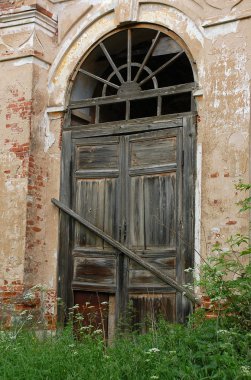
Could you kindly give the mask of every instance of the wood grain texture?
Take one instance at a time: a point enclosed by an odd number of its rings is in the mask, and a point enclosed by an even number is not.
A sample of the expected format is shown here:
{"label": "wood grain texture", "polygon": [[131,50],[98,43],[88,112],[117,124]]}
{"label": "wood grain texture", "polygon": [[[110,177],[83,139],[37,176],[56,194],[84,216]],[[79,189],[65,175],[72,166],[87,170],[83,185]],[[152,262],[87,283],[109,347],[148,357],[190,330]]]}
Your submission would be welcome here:
{"label": "wood grain texture", "polygon": [[53,203],[67,214],[61,213],[63,220],[61,236],[62,258],[60,267],[64,277],[65,297],[71,297],[73,291],[94,291],[109,294],[114,296],[114,321],[125,315],[129,298],[133,297],[141,321],[148,312],[150,301],[142,300],[159,292],[158,297],[150,302],[157,311],[164,305],[167,320],[183,322],[193,303],[201,303],[182,284],[191,280],[184,275],[184,269],[192,265],[193,249],[192,245],[193,235],[194,146],[196,133],[193,114],[184,114],[170,117],[141,120],[91,126],[86,126],[80,130],[70,132],[64,143],[66,156],[63,161],[63,169],[62,182],[68,183],[62,194],[62,203],[53,199]]}

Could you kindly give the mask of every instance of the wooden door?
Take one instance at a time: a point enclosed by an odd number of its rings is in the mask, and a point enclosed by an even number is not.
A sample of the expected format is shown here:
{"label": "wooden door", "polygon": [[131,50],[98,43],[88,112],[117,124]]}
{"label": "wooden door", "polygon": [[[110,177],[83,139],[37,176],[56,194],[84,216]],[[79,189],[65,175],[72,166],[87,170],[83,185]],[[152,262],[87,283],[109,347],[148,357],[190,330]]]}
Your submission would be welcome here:
{"label": "wooden door", "polygon": [[[160,123],[159,130],[157,124],[140,125],[136,128],[127,128],[124,133],[114,131],[104,133],[104,128],[99,132],[97,127],[94,133],[88,131],[65,138],[64,149],[69,154],[64,159],[64,179],[70,178],[69,205],[75,212],[139,255],[143,259],[181,283],[185,282],[183,269],[192,265],[193,155],[194,126],[191,117],[175,122]],[[95,307],[102,311],[101,299],[105,298],[108,303],[106,319],[102,321],[108,331],[106,335],[112,334],[116,322],[125,311],[129,301],[132,306],[134,322],[142,325],[143,331],[147,319],[156,319],[157,314],[162,314],[168,321],[182,321],[187,311],[187,303],[182,295],[158,279],[148,271],[118,252],[94,234],[76,222],[72,224],[66,216],[61,234],[69,230],[67,274],[62,275],[60,287],[67,294],[63,281],[67,280],[69,299],[71,292],[69,285],[73,292],[73,302],[84,305],[88,297],[95,300]],[[71,148],[68,147],[71,138]]]}

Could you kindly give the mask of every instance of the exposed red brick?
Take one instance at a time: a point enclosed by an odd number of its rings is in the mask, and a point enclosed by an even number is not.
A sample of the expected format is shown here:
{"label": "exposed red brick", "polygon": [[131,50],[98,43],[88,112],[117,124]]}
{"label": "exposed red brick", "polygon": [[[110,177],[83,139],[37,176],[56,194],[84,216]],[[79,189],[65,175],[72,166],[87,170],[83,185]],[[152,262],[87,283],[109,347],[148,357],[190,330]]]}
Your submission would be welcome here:
{"label": "exposed red brick", "polygon": [[[21,119],[29,119],[31,115],[32,111],[32,101],[24,101],[26,100],[19,101],[18,99],[18,101],[10,103],[7,107],[8,112],[7,112],[6,116],[6,120],[10,120],[12,114],[18,114]],[[22,99],[24,98],[19,98]]]}
{"label": "exposed red brick", "polygon": [[237,221],[231,220],[230,220],[225,224],[229,225],[233,225],[237,224]]}
{"label": "exposed red brick", "polygon": [[19,144],[15,142],[10,149],[10,153],[11,152],[15,153],[18,158],[23,159],[27,156],[27,154],[29,151],[29,144],[25,143],[23,144]]}
{"label": "exposed red brick", "polygon": [[41,13],[45,15],[50,18],[52,18],[53,14],[44,8],[37,4],[36,7],[37,10]]}
{"label": "exposed red brick", "polygon": [[32,230],[36,232],[40,232],[41,230],[41,228],[34,226],[36,227],[32,227]]}
{"label": "exposed red brick", "polygon": [[217,172],[213,173],[209,176],[212,178],[216,178],[219,177],[219,173]]}

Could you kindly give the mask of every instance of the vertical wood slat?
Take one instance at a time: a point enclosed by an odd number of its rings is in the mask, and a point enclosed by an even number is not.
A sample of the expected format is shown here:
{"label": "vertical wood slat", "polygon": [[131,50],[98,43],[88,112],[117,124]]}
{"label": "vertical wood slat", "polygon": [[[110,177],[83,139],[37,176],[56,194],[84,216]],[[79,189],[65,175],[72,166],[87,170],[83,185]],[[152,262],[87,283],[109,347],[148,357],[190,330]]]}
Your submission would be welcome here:
{"label": "vertical wood slat", "polygon": [[[76,212],[80,215],[85,217],[89,221],[100,229],[104,228],[104,215],[105,179],[94,179],[86,180],[78,179],[76,186]],[[99,247],[103,247],[103,241],[98,237],[94,234],[82,227],[83,226],[78,225],[76,229],[76,236],[77,244],[80,246]]]}
{"label": "vertical wood slat", "polygon": [[[192,282],[191,274],[186,274],[183,270],[189,267],[193,267],[194,246],[193,248],[194,240],[194,185],[195,181],[194,174],[195,150],[196,137],[195,118],[192,114],[191,116],[184,117],[183,124],[183,169],[182,197],[183,201],[182,204],[183,206],[181,211],[182,215],[182,228],[181,232],[182,236],[182,240],[180,246],[180,267],[178,268],[177,279],[179,283],[187,283]],[[187,316],[192,310],[193,305],[188,299],[181,294],[177,294],[177,302],[179,305],[177,310],[178,316],[177,315],[178,322],[184,322]]]}
{"label": "vertical wood slat", "polygon": [[[128,145],[127,138],[123,136],[120,139],[120,169],[121,173],[120,178],[120,202],[121,206],[120,223],[121,228],[120,241],[122,244],[126,244],[127,240],[126,233],[126,225],[128,210],[127,211],[128,199],[128,178],[127,174],[128,170]],[[129,262],[128,257],[124,254],[118,255],[118,277],[117,282],[118,284],[116,296],[116,320],[119,321],[120,319],[125,317],[128,303],[128,268]]]}
{"label": "vertical wood slat", "polygon": [[128,29],[128,33],[127,50],[127,82],[131,82],[131,72],[132,50],[132,33],[131,29]]}
{"label": "vertical wood slat", "polygon": [[[104,232],[111,236],[118,241],[119,229],[119,223],[120,215],[119,217],[118,198],[119,187],[118,184],[118,179],[106,178],[105,183],[104,206],[104,219],[103,228]],[[108,243],[104,242],[104,247],[110,247]]]}
{"label": "vertical wood slat", "polygon": [[[60,213],[59,232],[59,241],[58,264],[58,297],[62,299],[64,305],[58,307],[58,318],[61,323],[64,323],[65,316],[64,310],[65,306],[69,307],[72,306],[73,296],[70,285],[72,278],[72,265],[70,251],[72,243],[71,238],[71,228],[72,220],[66,213]],[[71,168],[72,146],[71,131],[64,131],[62,137],[62,156],[61,167],[60,190],[60,201],[70,207],[71,207]]]}
{"label": "vertical wood slat", "polygon": [[[179,131],[177,143],[177,175],[176,198],[176,236],[175,236],[177,251],[177,262],[179,263],[176,267],[176,276],[177,282],[182,283],[183,276],[184,270],[182,260],[183,260],[182,256],[183,232],[183,209],[185,205],[183,201],[183,193],[184,189],[183,180],[183,165],[184,161],[183,152],[183,136],[184,120],[183,122],[183,128]],[[183,317],[182,304],[182,294],[178,292],[176,294],[176,319],[178,323],[182,323],[184,319]],[[189,188],[184,190],[189,193]]]}

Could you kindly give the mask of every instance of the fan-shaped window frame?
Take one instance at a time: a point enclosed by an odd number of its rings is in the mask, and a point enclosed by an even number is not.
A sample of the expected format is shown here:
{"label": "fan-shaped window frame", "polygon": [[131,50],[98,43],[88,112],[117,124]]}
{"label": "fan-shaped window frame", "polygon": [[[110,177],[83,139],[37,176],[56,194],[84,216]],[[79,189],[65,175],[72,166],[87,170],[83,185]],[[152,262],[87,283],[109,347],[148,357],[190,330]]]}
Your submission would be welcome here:
{"label": "fan-shaped window frame", "polygon": [[[121,121],[125,122],[138,119],[130,116],[130,106],[132,101],[139,101],[145,99],[155,99],[157,104],[156,109],[156,115],[150,115],[160,119],[167,116],[162,111],[162,102],[164,98],[172,95],[185,94],[190,94],[191,100],[191,107],[189,111],[180,112],[183,113],[192,112],[195,108],[192,93],[197,87],[195,81],[164,87],[159,87],[156,75],[165,68],[173,64],[183,54],[185,54],[190,63],[194,78],[196,78],[195,64],[189,51],[182,40],[174,33],[160,26],[149,24],[136,24],[131,26],[127,26],[117,29],[105,36],[93,45],[91,49],[87,52],[77,67],[72,78],[68,96],[67,120],[65,124],[66,128],[73,127],[72,118],[77,115],[79,122],[74,124],[74,128],[79,126],[88,125],[105,124],[106,122],[100,119],[100,107],[119,104],[119,106],[124,104],[125,112],[124,118],[117,120],[107,120],[107,122],[117,121]],[[153,72],[147,65],[148,60],[157,44],[161,35],[165,35],[169,37],[177,43],[182,50],[176,54]],[[131,58],[132,54],[132,29],[138,29],[143,28],[156,31],[155,37],[142,63],[132,62]],[[72,90],[78,74],[80,73],[103,83],[102,96],[85,98],[76,100],[71,100]],[[105,46],[106,40],[121,31],[127,31],[127,62],[121,66],[117,67],[112,58],[111,54]],[[98,45],[101,48],[109,63],[113,70],[105,79],[81,67],[85,61]],[[152,80],[153,88],[148,90],[143,90],[139,87],[148,80]],[[106,91],[109,86],[113,87],[118,91],[116,95],[107,95]],[[87,117],[83,111],[86,109],[93,109],[94,118]],[[136,76],[132,78],[131,70],[133,66],[138,66],[138,70]],[[143,70],[147,71],[147,76],[138,83],[137,82]],[[127,69],[127,76],[126,81],[121,75],[120,70],[125,68]],[[115,76],[119,79],[120,85],[114,83],[110,80]]]}

